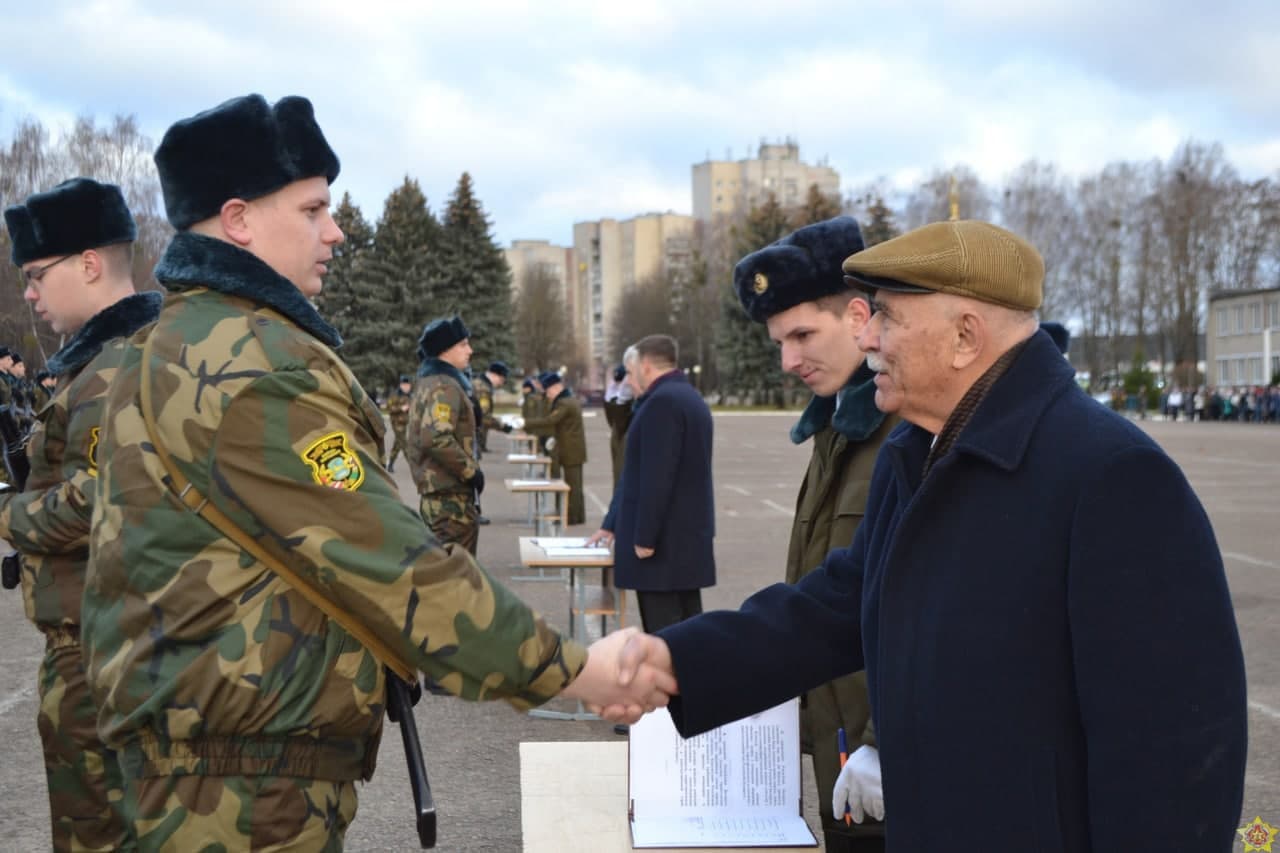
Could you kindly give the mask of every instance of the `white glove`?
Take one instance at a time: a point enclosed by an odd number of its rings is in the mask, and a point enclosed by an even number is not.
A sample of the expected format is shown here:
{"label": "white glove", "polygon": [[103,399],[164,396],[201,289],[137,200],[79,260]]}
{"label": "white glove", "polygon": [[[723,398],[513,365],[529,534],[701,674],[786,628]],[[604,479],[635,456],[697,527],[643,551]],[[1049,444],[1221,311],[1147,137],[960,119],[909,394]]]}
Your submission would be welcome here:
{"label": "white glove", "polygon": [[844,814],[847,805],[854,822],[861,824],[866,815],[880,821],[884,819],[884,801],[878,752],[875,747],[865,745],[858,748],[849,758],[839,774],[833,791],[832,800],[833,815],[839,821]]}
{"label": "white glove", "polygon": [[546,450],[551,451],[555,449],[556,445],[556,441],[554,437],[552,437],[547,439],[546,444]]}

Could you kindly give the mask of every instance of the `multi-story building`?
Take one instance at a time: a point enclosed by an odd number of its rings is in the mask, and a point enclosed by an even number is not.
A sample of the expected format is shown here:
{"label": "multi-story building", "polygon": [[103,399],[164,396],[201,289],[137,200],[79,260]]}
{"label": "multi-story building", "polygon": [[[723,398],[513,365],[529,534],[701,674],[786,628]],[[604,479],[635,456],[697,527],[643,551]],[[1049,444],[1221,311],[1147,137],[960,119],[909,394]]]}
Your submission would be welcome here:
{"label": "multi-story building", "polygon": [[1219,291],[1210,294],[1206,333],[1207,349],[1207,384],[1219,386],[1263,385],[1270,383],[1272,377],[1280,373],[1280,287],[1242,291]]}
{"label": "multi-story building", "polygon": [[699,221],[712,222],[719,216],[729,216],[749,209],[772,193],[782,205],[789,207],[802,204],[811,185],[816,185],[822,194],[838,198],[840,191],[839,173],[824,161],[814,166],[801,162],[798,142],[789,138],[778,144],[760,143],[755,159],[708,161],[692,165],[693,217]]}
{"label": "multi-story building", "polygon": [[646,214],[625,220],[606,219],[574,223],[574,250],[576,254],[580,303],[585,309],[580,316],[575,316],[575,331],[586,344],[590,384],[597,387],[602,386],[611,360],[616,354],[611,352],[610,322],[625,292],[652,277],[670,275],[688,267],[691,259],[694,219],[687,215],[668,212]]}

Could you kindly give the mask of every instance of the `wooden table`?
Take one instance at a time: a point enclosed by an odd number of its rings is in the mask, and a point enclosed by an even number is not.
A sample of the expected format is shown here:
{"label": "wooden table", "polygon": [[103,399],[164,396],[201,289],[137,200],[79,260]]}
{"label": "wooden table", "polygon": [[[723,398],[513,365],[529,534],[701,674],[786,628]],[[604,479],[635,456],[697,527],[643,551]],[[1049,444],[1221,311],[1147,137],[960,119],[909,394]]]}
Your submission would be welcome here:
{"label": "wooden table", "polygon": [[512,452],[517,453],[537,453],[538,437],[533,435],[521,432],[513,432],[507,435],[508,439],[512,442]]}
{"label": "wooden table", "polygon": [[[628,743],[620,741],[607,742],[524,742],[520,744],[521,815],[524,853],[628,853],[632,850],[628,814]],[[766,848],[772,853],[813,853],[816,847]],[[665,853],[694,853],[688,849],[667,848]],[[748,848],[715,848],[719,851],[744,851]]]}
{"label": "wooden table", "polygon": [[[509,453],[505,459],[509,463],[524,465],[523,476],[527,478],[544,477],[548,474],[552,461],[550,457],[533,453]],[[542,470],[534,471],[536,466],[541,466]]]}
{"label": "wooden table", "polygon": [[[504,478],[504,486],[513,493],[528,493],[534,495],[534,521],[535,533],[540,536],[552,536],[567,526],[567,496],[570,490],[569,485],[562,480]],[[553,507],[544,506],[548,496],[554,500]]]}
{"label": "wooden table", "polygon": [[[617,627],[625,627],[626,591],[615,589],[612,582],[613,555],[591,556],[552,556],[536,543],[537,537],[519,537],[519,549],[522,566],[541,571],[554,568],[559,576],[544,576],[537,579],[554,580],[563,579],[563,573],[567,571],[568,611],[568,633],[570,638],[586,642],[588,617],[599,616],[602,635],[608,632],[608,619],[613,616]],[[539,718],[567,720],[594,720],[600,718],[588,712],[579,701],[576,711],[566,712],[540,708],[530,710],[528,715]],[[589,587],[586,576],[587,571],[600,571],[600,584],[596,587]]]}

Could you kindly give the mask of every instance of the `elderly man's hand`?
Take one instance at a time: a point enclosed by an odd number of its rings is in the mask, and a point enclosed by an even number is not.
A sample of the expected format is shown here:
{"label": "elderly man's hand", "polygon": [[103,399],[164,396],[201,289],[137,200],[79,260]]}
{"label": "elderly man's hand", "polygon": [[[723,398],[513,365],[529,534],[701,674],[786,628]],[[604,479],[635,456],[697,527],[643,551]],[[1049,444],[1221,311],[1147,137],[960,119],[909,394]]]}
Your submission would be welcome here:
{"label": "elderly man's hand", "polygon": [[[628,628],[606,636],[589,647],[587,662],[582,671],[562,692],[562,696],[581,700],[592,711],[611,721],[633,723],[646,713],[667,704],[670,696],[678,692],[678,686],[670,665],[669,653],[665,655],[666,665],[662,666],[663,656],[659,653],[652,653],[648,640],[659,642],[663,651],[666,643],[641,633],[637,628]],[[637,647],[627,650],[632,641],[637,641]]]}
{"label": "elderly man's hand", "polygon": [[652,557],[655,552],[655,548],[648,548],[637,545],[634,548],[637,557],[641,559],[646,559]]}
{"label": "elderly man's hand", "polygon": [[590,548],[597,545],[610,546],[614,537],[612,532],[602,528],[597,531],[586,539],[584,544]]}

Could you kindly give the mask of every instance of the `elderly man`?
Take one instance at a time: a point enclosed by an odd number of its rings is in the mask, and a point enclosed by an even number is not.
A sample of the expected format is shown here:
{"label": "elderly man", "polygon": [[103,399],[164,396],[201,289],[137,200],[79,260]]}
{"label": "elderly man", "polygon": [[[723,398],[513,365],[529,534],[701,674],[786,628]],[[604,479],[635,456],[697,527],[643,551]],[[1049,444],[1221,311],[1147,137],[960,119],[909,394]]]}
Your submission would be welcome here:
{"label": "elderly man", "polygon": [[[251,94],[173,124],[155,154],[169,220],[177,230],[154,273],[168,291],[157,323],[130,341],[105,400],[82,635],[102,738],[120,755],[129,814],[143,850],[250,849],[339,850],[357,804],[356,781],[372,778],[387,700],[385,664],[410,677],[419,670],[463,699],[502,699],[521,709],[562,694],[583,699],[616,691],[609,659],[563,637],[479,567],[463,547],[439,544],[420,517],[405,505],[381,462],[385,427],[381,414],[334,350],[342,340],[309,301],[320,292],[333,249],[345,238],[329,213],[330,188],[340,169],[305,97],[286,97],[273,104]],[[654,689],[631,712],[665,701],[656,688],[673,686],[654,674]]]}
{"label": "elderly man", "polygon": [[1081,853],[1130,850],[1227,851],[1232,841],[1243,798],[1247,717],[1243,658],[1220,554],[1208,518],[1177,465],[1140,429],[1086,397],[1048,334],[1038,331],[1033,312],[1040,304],[1044,262],[1032,246],[1006,230],[978,221],[931,224],[851,256],[843,265],[853,282],[872,291],[875,314],[857,339],[876,375],[876,404],[906,420],[881,447],[864,519],[849,549],[837,551],[796,586],[778,585],[756,594],[736,612],[714,612],[628,642],[622,669],[642,660],[676,673],[681,694],[669,707],[678,727],[687,736],[771,706],[834,676],[866,667],[880,749],[890,852],[949,850],[976,853],[1028,849]]}
{"label": "elderly man", "polygon": [[51,811],[52,848],[56,850],[89,849],[129,849],[133,843],[121,810],[123,790],[116,756],[101,740],[97,731],[98,710],[89,692],[80,643],[81,605],[84,587],[103,398],[117,366],[125,338],[157,318],[160,293],[136,294],[131,275],[136,226],[118,187],[78,177],[34,195],[3,213],[13,247],[12,258],[27,280],[23,296],[54,331],[71,337],[48,361],[47,370],[61,382],[35,431],[28,450],[30,471],[23,494],[0,494],[0,538],[12,542],[21,554],[23,591],[27,614],[44,635],[46,648],[38,679],[39,715]]}

